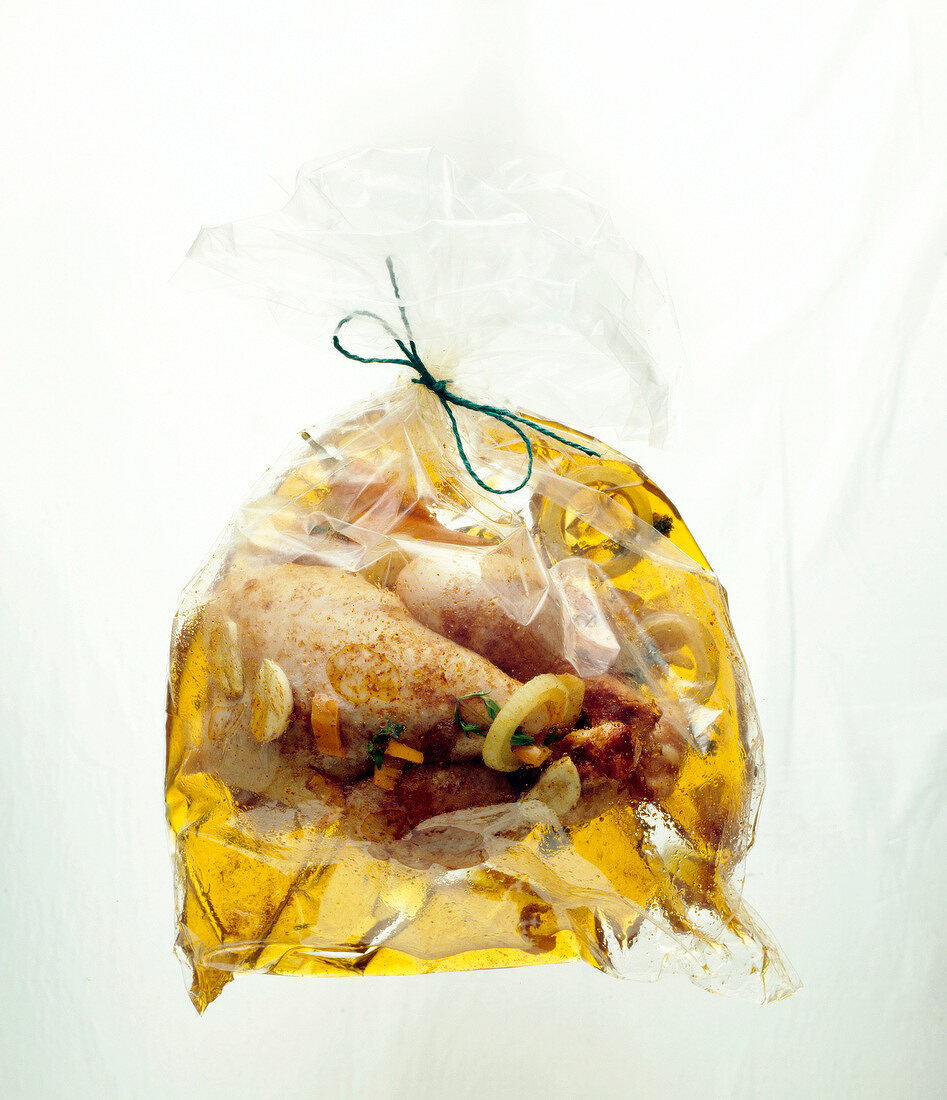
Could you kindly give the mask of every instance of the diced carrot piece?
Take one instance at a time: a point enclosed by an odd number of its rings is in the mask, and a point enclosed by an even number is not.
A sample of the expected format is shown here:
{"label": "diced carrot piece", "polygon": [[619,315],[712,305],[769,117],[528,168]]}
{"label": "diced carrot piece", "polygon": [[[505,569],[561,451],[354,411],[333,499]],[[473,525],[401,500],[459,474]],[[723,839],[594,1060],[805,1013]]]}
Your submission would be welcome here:
{"label": "diced carrot piece", "polygon": [[404,761],[416,764],[422,764],[424,759],[423,753],[415,749],[392,740],[388,744],[385,750],[385,758],[397,758]]}
{"label": "diced carrot piece", "polygon": [[401,776],[403,768],[403,762],[396,760],[389,760],[386,756],[380,768],[376,767],[374,774],[374,782],[376,786],[390,791],[394,789]]}
{"label": "diced carrot piece", "polygon": [[512,749],[512,753],[524,764],[528,766],[539,766],[552,754],[550,749],[534,745],[529,746],[517,746]]}
{"label": "diced carrot piece", "polygon": [[330,696],[316,696],[313,700],[311,715],[311,725],[316,749],[323,754],[341,758],[345,756],[345,750],[342,745],[338,717],[338,701]]}

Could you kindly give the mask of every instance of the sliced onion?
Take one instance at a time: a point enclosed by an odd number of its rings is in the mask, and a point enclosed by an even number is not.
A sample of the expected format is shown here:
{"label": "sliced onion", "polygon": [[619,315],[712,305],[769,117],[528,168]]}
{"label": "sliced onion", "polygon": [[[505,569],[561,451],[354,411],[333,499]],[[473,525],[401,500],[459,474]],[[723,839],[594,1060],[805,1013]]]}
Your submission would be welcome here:
{"label": "sliced onion", "polygon": [[690,617],[670,611],[656,611],[640,619],[640,627],[649,634],[655,646],[672,668],[693,669],[693,675],[690,679],[678,676],[682,691],[694,702],[703,703],[712,693],[717,681],[719,663],[716,648],[706,628]]}
{"label": "sliced onion", "polygon": [[582,712],[584,702],[585,686],[584,681],[578,677],[570,674],[566,674],[557,677],[569,693],[568,707],[565,712],[555,718],[552,723],[555,728],[567,731],[574,729]]}
{"label": "sliced onion", "polygon": [[534,678],[518,688],[503,706],[492,723],[485,737],[482,754],[484,763],[495,770],[506,772],[514,771],[521,766],[521,761],[511,752],[511,737],[522,724],[541,707],[549,706],[552,720],[545,723],[543,729],[553,725],[559,716],[566,715],[570,708],[570,690],[557,675],[545,674]]}
{"label": "sliced onion", "polygon": [[[602,464],[592,464],[570,471],[569,476],[576,485],[576,489],[564,506],[549,506],[540,521],[547,551],[553,560],[577,554],[575,548],[569,544],[565,529],[566,513],[571,511],[592,530],[596,530],[594,513],[598,505],[595,494],[600,492],[650,526],[653,520],[652,505],[641,476],[628,469],[624,470]],[[606,573],[613,575],[624,571],[629,566],[629,553],[618,551],[611,560],[599,563]],[[601,488],[594,488],[596,482]]]}

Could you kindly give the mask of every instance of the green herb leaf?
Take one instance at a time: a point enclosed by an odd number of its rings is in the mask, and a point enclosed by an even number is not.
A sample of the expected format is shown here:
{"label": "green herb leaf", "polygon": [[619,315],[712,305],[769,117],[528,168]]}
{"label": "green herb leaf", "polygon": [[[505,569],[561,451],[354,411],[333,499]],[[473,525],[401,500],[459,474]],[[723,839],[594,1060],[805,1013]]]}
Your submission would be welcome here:
{"label": "green herb leaf", "polygon": [[467,722],[460,716],[460,704],[469,699],[478,699],[482,700],[491,722],[497,717],[501,708],[486,692],[477,692],[460,698],[455,709],[455,719],[465,733],[472,734],[485,735],[487,727],[476,723]]}
{"label": "green herb leaf", "polygon": [[485,692],[477,692],[464,697],[464,699],[480,699],[483,701],[491,721],[496,718],[499,713],[501,708],[491,696]]}
{"label": "green herb leaf", "polygon": [[387,746],[387,740],[382,745],[378,742],[377,738],[373,738],[369,745],[368,752],[369,758],[373,761],[375,768],[381,768],[384,754],[384,750]]}
{"label": "green herb leaf", "polygon": [[549,729],[546,734],[544,744],[548,746],[560,740],[566,736],[566,731],[554,729]]}
{"label": "green herb leaf", "polygon": [[464,733],[485,736],[487,731],[485,727],[472,723],[467,722],[460,717],[459,712],[457,712],[456,717],[458,723]]}
{"label": "green herb leaf", "polygon": [[511,740],[511,746],[531,746],[535,744],[534,737],[519,729],[513,733]]}
{"label": "green herb leaf", "polygon": [[371,738],[368,749],[368,754],[376,768],[382,768],[384,754],[391,739],[400,740],[405,731],[405,726],[393,724],[392,719],[387,719],[385,725]]}

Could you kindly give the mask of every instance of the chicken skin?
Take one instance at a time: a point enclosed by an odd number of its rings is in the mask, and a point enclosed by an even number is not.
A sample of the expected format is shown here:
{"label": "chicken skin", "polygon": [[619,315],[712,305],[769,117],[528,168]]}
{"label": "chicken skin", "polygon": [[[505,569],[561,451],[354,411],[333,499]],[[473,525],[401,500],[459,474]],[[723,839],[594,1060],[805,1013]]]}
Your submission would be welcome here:
{"label": "chicken skin", "polygon": [[461,763],[447,767],[424,765],[406,770],[394,792],[387,792],[374,785],[371,779],[363,779],[352,785],[346,793],[346,823],[344,828],[360,839],[378,842],[398,840],[429,818],[443,814],[513,801],[517,794],[507,775],[494,771],[480,763]]}
{"label": "chicken skin", "polygon": [[482,655],[515,679],[524,681],[545,672],[571,672],[583,676],[609,671],[619,657],[621,647],[592,584],[585,562],[563,561],[547,571],[529,557],[495,552],[480,554],[456,550],[446,553],[415,558],[400,571],[395,590],[415,619],[440,634]]}
{"label": "chicken skin", "polygon": [[561,613],[538,572],[510,555],[477,555],[455,552],[445,555],[415,558],[400,572],[395,590],[414,617],[436,632],[483,655],[518,680],[527,680],[542,671],[549,671],[559,662],[563,647],[563,629]]}
{"label": "chicken skin", "polygon": [[[484,658],[430,630],[410,616],[399,597],[354,574],[326,566],[289,564],[255,568],[235,563],[219,587],[208,613],[235,622],[245,666],[250,670],[265,659],[279,664],[292,690],[292,715],[281,743],[295,751],[309,750],[311,766],[331,777],[346,782],[370,770],[369,744],[386,723],[405,727],[401,742],[422,752],[427,762],[471,758],[479,755],[482,739],[465,737],[454,718],[459,699],[482,691],[502,705],[520,685]],[[338,722],[344,756],[340,758],[316,751],[309,725],[311,710],[327,699],[338,708]]]}

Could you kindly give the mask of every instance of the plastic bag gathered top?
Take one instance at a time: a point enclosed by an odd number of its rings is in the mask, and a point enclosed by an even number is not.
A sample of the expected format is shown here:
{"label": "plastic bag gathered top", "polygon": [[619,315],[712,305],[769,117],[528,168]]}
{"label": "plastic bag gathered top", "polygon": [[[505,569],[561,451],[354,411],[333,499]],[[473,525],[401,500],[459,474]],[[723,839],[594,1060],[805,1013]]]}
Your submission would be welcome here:
{"label": "plastic bag gathered top", "polygon": [[769,1002],[793,992],[796,978],[740,895],[740,876],[763,786],[761,746],[752,693],[721,588],[676,509],[638,465],[591,437],[523,410],[572,408],[588,423],[621,423],[640,438],[661,429],[665,396],[645,338],[658,327],[661,302],[640,260],[616,241],[604,214],[558,180],[509,166],[487,182],[466,177],[444,156],[411,152],[371,152],[302,173],[290,203],[275,215],[202,232],[189,258],[263,296],[336,367],[353,360],[402,372],[392,389],[346,415],[303,432],[241,509],[184,596],[174,624],[168,705],[167,810],[174,841],[179,951],[193,973],[191,997],[201,1011],[238,972],[397,974],[583,960],[606,972],[640,979],[675,970],[708,989]]}

